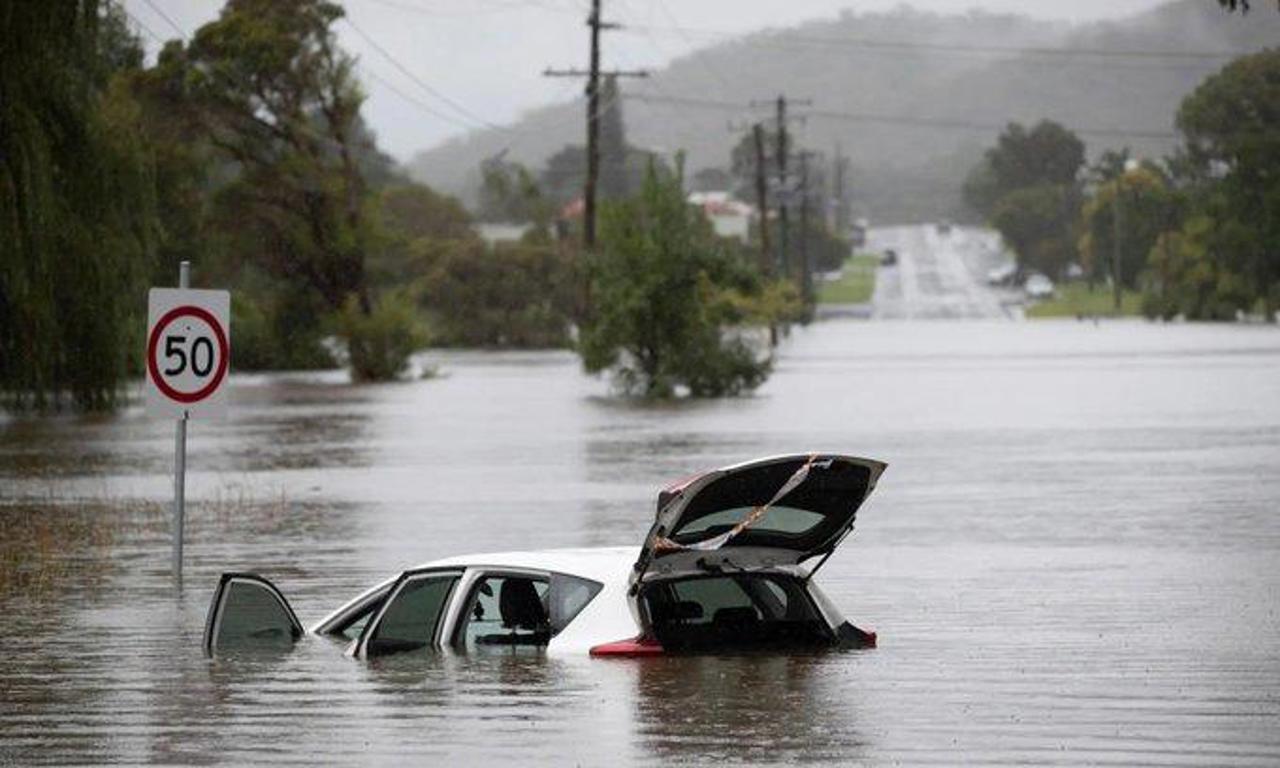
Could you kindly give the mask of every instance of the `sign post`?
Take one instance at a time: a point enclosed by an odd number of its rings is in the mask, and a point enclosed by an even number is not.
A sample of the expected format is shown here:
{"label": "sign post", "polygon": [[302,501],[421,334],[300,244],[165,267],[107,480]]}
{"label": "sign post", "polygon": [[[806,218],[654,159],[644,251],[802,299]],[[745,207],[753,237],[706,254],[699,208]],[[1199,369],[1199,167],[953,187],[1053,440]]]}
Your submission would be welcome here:
{"label": "sign post", "polygon": [[174,473],[172,567],[176,587],[181,588],[185,513],[186,424],[191,417],[221,416],[225,414],[225,394],[223,388],[230,361],[230,297],[227,291],[189,290],[190,262],[184,261],[180,264],[179,289],[151,288],[148,301],[148,327],[145,364],[147,411],[152,414],[176,418]]}

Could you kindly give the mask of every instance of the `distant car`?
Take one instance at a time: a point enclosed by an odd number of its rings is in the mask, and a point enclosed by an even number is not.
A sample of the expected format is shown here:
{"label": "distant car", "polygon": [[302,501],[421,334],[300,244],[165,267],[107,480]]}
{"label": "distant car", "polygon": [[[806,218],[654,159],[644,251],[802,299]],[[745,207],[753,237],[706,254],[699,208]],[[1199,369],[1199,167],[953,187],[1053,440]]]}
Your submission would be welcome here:
{"label": "distant car", "polygon": [[1043,274],[1035,273],[1028,277],[1024,283],[1023,288],[1028,297],[1032,299],[1043,299],[1052,297],[1054,294],[1054,286],[1051,280]]}
{"label": "distant car", "polygon": [[880,262],[882,266],[893,266],[897,264],[897,255],[895,249],[886,249],[883,253]]}
{"label": "distant car", "polygon": [[936,230],[939,234],[946,235],[950,233],[952,229],[952,224],[950,220],[946,219],[943,219],[936,223]]}
{"label": "distant car", "polygon": [[1010,262],[989,270],[987,274],[987,281],[989,285],[996,286],[1006,286],[1011,284],[1017,275],[1017,267],[1015,263]]}
{"label": "distant car", "polygon": [[[876,636],[849,624],[811,578],[852,530],[856,514],[887,465],[877,461],[840,455],[810,454],[767,458],[699,474],[663,489],[658,496],[657,516],[641,546],[474,555],[437,560],[388,578],[348,601],[312,626],[308,633],[342,642],[347,656],[369,658],[407,651],[467,653],[528,648],[548,653],[632,656],[756,649],[875,646]],[[204,650],[210,656],[257,648],[289,648],[306,634],[283,594],[267,580],[254,574],[225,573],[216,587],[204,631]]]}

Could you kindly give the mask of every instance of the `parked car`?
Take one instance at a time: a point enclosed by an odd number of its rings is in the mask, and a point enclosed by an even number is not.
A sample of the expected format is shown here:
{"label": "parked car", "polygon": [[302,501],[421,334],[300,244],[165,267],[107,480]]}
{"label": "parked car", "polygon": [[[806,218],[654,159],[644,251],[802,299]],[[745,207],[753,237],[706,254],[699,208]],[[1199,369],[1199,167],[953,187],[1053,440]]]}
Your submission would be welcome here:
{"label": "parked car", "polygon": [[1008,286],[1013,282],[1017,274],[1017,266],[1012,261],[989,270],[987,274],[987,281],[990,286]]}
{"label": "parked car", "polygon": [[288,648],[307,634],[339,640],[348,656],[367,658],[414,650],[460,653],[519,648],[544,649],[546,653],[635,656],[704,651],[875,646],[876,635],[849,624],[812,578],[853,528],[855,516],[887,465],[873,460],[830,454],[777,456],[702,473],[660,491],[656,518],[641,546],[472,555],[433,561],[388,578],[347,601],[305,631],[284,596],[270,581],[255,574],[225,573],[219,580],[210,607],[203,638],[207,655],[266,647]]}
{"label": "parked car", "polygon": [[895,266],[897,263],[897,255],[895,249],[885,249],[881,258],[881,266]]}
{"label": "parked car", "polygon": [[945,235],[949,235],[952,229],[952,222],[948,219],[943,219],[936,223],[935,227],[938,234]]}
{"label": "parked car", "polygon": [[1054,285],[1050,279],[1044,275],[1039,273],[1033,273],[1025,281],[1023,287],[1028,297],[1032,299],[1043,299],[1052,297],[1054,294]]}

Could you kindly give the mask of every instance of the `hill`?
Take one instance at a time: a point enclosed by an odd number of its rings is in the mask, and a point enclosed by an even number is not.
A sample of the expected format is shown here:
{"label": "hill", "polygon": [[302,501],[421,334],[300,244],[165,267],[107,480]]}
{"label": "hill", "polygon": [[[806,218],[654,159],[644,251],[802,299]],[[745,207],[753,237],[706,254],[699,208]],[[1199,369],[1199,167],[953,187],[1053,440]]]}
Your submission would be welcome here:
{"label": "hill", "polygon": [[[739,136],[727,130],[727,122],[769,118],[768,110],[751,111],[746,105],[781,93],[813,103],[794,112],[806,118],[796,128],[801,145],[830,153],[838,144],[851,159],[855,205],[879,222],[912,222],[947,216],[963,219],[959,191],[966,173],[1006,122],[1052,118],[1081,133],[1091,154],[1128,145],[1141,155],[1159,156],[1174,147],[1173,117],[1182,98],[1235,54],[1256,51],[1280,39],[1280,14],[1259,11],[1245,16],[1225,14],[1209,0],[1178,0],[1127,19],[1078,25],[977,12],[953,15],[926,13],[903,7],[888,13],[854,13],[720,41],[674,61],[647,81],[626,85],[624,111],[629,141],[665,154],[686,150],[690,169],[727,165],[729,149]],[[578,100],[536,110],[505,130],[479,131],[417,155],[408,165],[413,177],[469,200],[474,198],[480,159],[508,148],[510,157],[536,168],[564,144],[581,142],[584,105]],[[704,30],[679,30],[686,36],[714,36]]]}

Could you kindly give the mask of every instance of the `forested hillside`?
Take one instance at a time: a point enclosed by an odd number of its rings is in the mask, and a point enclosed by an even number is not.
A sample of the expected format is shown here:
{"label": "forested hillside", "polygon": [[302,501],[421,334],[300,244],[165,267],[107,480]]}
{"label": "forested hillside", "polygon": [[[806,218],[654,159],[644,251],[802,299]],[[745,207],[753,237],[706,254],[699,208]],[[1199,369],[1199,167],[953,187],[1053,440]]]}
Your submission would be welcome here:
{"label": "forested hillside", "polygon": [[[800,144],[829,153],[838,145],[852,160],[855,206],[878,222],[966,216],[959,192],[965,175],[1006,122],[1052,118],[1081,135],[1091,156],[1127,145],[1140,155],[1161,155],[1174,148],[1173,117],[1179,101],[1236,53],[1255,51],[1280,40],[1280,13],[1229,14],[1207,0],[1180,0],[1125,20],[1078,25],[993,14],[938,15],[902,8],[886,13],[857,13],[727,40],[710,30],[679,30],[680,35],[708,41],[708,47],[676,61],[647,81],[624,83],[624,112],[629,141],[666,155],[686,149],[691,170],[728,164],[729,149],[740,137],[729,124],[770,117],[770,111],[746,106],[782,93],[813,104],[795,109]],[[537,110],[506,130],[479,132],[419,154],[409,165],[417,179],[474,201],[481,159],[509,148],[508,157],[535,168],[567,143],[581,143],[583,104],[577,100]],[[633,28],[627,34],[668,34],[674,30]]]}

